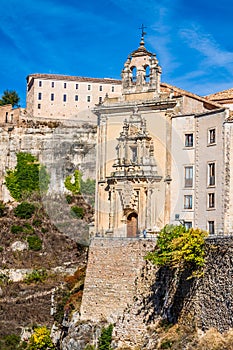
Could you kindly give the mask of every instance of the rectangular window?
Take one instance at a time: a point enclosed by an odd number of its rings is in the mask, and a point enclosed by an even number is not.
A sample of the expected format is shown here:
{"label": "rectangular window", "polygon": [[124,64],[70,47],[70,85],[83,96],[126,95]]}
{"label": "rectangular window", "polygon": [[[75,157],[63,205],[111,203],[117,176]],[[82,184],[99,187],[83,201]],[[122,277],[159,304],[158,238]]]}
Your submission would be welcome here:
{"label": "rectangular window", "polygon": [[66,102],[67,98],[66,94],[64,94],[63,97],[63,102]]}
{"label": "rectangular window", "polygon": [[208,166],[208,185],[210,186],[214,186],[215,184],[215,163],[209,163]]}
{"label": "rectangular window", "polygon": [[65,84],[64,82],[64,88],[68,87],[67,86],[66,82]]}
{"label": "rectangular window", "polygon": [[215,208],[215,193],[209,193],[208,196],[208,208]]}
{"label": "rectangular window", "polygon": [[184,198],[184,209],[192,209],[192,195],[185,195]]}
{"label": "rectangular window", "polygon": [[41,104],[38,104],[38,109],[41,109]]}
{"label": "rectangular window", "polygon": [[208,228],[209,234],[214,234],[215,232],[215,228],[214,221],[208,221]]}
{"label": "rectangular window", "polygon": [[87,102],[90,102],[91,101],[91,97],[89,96],[87,96]]}
{"label": "rectangular window", "polygon": [[190,134],[185,134],[185,147],[193,147],[193,133],[188,133]]}
{"label": "rectangular window", "polygon": [[114,86],[112,86],[112,92],[114,92]]}
{"label": "rectangular window", "polygon": [[208,134],[208,143],[211,144],[215,144],[216,142],[216,130],[214,129],[209,129]]}
{"label": "rectangular window", "polygon": [[42,100],[42,93],[40,91],[38,94],[38,100]]}
{"label": "rectangular window", "polygon": [[91,90],[91,85],[88,85],[87,89],[88,87],[88,90]]}
{"label": "rectangular window", "polygon": [[79,84],[76,84],[76,89],[80,88],[79,87]]}
{"label": "rectangular window", "polygon": [[101,84],[99,87],[99,91],[103,91],[103,88]]}
{"label": "rectangular window", "polygon": [[39,81],[39,85],[38,83],[39,87],[42,87],[42,81]]}
{"label": "rectangular window", "polygon": [[54,82],[51,82],[51,86],[53,89],[55,85]]}
{"label": "rectangular window", "polygon": [[102,103],[102,97],[99,97],[99,103]]}
{"label": "rectangular window", "polygon": [[188,229],[192,228],[192,222],[190,221],[185,221],[184,224],[185,228]]}
{"label": "rectangular window", "polygon": [[54,101],[54,93],[52,93],[51,96],[51,101]]}
{"label": "rectangular window", "polygon": [[185,167],[185,185],[186,189],[188,187],[193,187],[193,167],[191,166],[187,166],[189,167]]}
{"label": "rectangular window", "polygon": [[78,95],[75,95],[75,101],[78,101]]}

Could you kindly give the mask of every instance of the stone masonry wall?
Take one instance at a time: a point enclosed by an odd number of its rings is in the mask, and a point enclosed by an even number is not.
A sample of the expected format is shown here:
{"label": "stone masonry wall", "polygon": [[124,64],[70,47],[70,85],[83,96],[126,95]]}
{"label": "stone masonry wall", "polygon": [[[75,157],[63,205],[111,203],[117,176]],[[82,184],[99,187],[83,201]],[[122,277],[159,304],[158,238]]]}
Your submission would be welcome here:
{"label": "stone masonry wall", "polygon": [[142,267],[145,263],[144,257],[148,251],[152,250],[155,244],[155,240],[143,239],[132,239],[96,238],[92,240],[89,250],[88,264],[87,268],[84,291],[81,308],[81,320],[86,321],[90,320],[94,322],[104,321],[111,322],[116,321],[119,316],[122,316],[124,310],[128,304],[132,304],[136,289],[135,281],[140,274]]}

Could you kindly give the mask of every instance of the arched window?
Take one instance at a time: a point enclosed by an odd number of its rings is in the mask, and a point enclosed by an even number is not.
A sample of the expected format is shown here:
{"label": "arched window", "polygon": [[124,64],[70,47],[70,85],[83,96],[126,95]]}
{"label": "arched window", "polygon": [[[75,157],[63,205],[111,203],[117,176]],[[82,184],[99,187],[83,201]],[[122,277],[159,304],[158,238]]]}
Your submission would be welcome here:
{"label": "arched window", "polygon": [[136,67],[132,67],[131,69],[132,75],[132,82],[135,83],[136,83],[137,79],[137,68]]}
{"label": "arched window", "polygon": [[150,81],[150,66],[148,65],[144,67],[145,69],[145,81],[148,82]]}

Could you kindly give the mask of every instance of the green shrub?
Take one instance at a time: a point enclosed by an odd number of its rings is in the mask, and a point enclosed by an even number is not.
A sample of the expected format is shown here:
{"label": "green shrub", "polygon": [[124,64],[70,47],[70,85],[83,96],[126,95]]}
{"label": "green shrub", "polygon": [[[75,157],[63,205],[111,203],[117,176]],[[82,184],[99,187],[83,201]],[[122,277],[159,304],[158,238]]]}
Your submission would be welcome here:
{"label": "green shrub", "polygon": [[48,228],[42,227],[41,230],[42,233],[44,233],[48,232]]}
{"label": "green shrub", "polygon": [[34,205],[30,203],[26,202],[23,202],[17,206],[14,210],[14,215],[22,219],[27,219],[31,218],[36,209]]}
{"label": "green shrub", "polygon": [[73,197],[70,195],[66,195],[66,200],[68,204],[71,204],[73,200]]}
{"label": "green shrub", "polygon": [[15,350],[19,348],[20,340],[20,336],[19,336],[15,334],[4,335],[0,340],[0,349],[5,350]]}
{"label": "green shrub", "polygon": [[29,249],[34,251],[38,251],[42,249],[42,240],[36,235],[32,235],[27,237],[27,241],[29,246]]}
{"label": "green shrub", "polygon": [[100,339],[99,337],[98,346],[98,350],[112,350],[111,345],[112,337],[113,325],[111,324],[107,327],[102,329]]}
{"label": "green shrub", "polygon": [[36,227],[40,227],[42,224],[42,220],[38,219],[34,219],[32,223],[34,227],[35,226]]}
{"label": "green shrub", "polygon": [[81,179],[81,193],[84,194],[91,195],[95,195],[95,180],[89,178],[85,181]]}
{"label": "green shrub", "polygon": [[16,225],[12,225],[11,228],[11,233],[16,234],[22,232],[24,231],[22,230],[24,230],[22,226]]}
{"label": "green shrub", "polygon": [[28,223],[24,223],[23,228],[23,232],[27,234],[33,234],[34,232],[34,230],[32,226]]}
{"label": "green shrub", "polygon": [[0,201],[0,217],[3,217],[5,214],[6,208],[6,204],[2,201]]}
{"label": "green shrub", "polygon": [[81,207],[76,206],[72,206],[71,208],[71,212],[73,216],[78,218],[83,219],[84,215],[84,209]]}
{"label": "green shrub", "polygon": [[47,271],[44,269],[39,269],[41,270],[34,269],[32,272],[27,274],[24,280],[25,283],[29,284],[33,283],[37,283],[45,281],[48,276]]}
{"label": "green shrub", "polygon": [[19,201],[33,192],[46,191],[48,187],[49,181],[49,177],[44,166],[41,166],[38,161],[37,158],[29,153],[21,152],[17,154],[17,164],[14,170],[9,170],[5,178],[5,182],[8,189],[11,195],[15,200]]}
{"label": "green shrub", "polygon": [[1,245],[0,248],[0,252],[3,252],[4,249]]}
{"label": "green shrub", "polygon": [[96,350],[95,346],[93,345],[87,344],[84,349],[85,350]]}

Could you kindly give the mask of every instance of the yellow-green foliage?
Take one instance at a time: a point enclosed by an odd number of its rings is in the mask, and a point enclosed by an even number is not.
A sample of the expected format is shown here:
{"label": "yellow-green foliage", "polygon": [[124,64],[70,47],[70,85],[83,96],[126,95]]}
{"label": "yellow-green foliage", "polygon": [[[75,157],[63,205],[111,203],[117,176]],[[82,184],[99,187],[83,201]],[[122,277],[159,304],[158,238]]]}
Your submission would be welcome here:
{"label": "yellow-green foliage", "polygon": [[81,174],[79,170],[75,170],[74,174],[66,177],[64,184],[65,184],[65,187],[75,195],[80,194],[81,184]]}
{"label": "yellow-green foliage", "polygon": [[44,326],[42,327],[38,327],[34,329],[34,333],[31,336],[29,340],[28,347],[27,345],[26,350],[55,350],[55,347],[53,343],[52,342],[50,335],[50,331]]}
{"label": "yellow-green foliage", "polygon": [[199,268],[203,266],[205,262],[205,255],[204,246],[205,238],[208,233],[199,229],[187,229],[183,226],[166,225],[160,232],[158,238],[157,245],[155,251],[147,254],[146,259],[150,260],[155,264],[160,266],[183,267],[188,265],[194,268]]}

